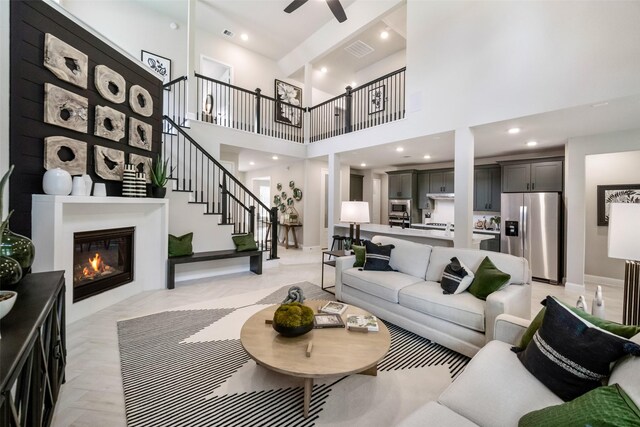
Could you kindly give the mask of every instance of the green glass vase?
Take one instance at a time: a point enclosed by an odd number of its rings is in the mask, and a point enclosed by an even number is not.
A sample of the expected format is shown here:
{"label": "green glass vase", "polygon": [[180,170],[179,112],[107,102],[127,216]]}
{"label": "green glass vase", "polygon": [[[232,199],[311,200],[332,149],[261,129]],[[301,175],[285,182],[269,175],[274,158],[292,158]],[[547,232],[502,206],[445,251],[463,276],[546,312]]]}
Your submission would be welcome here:
{"label": "green glass vase", "polygon": [[12,258],[4,256],[0,256],[0,288],[5,288],[14,285],[19,282],[22,277],[22,270],[19,263]]}
{"label": "green glass vase", "polygon": [[3,256],[12,258],[18,262],[24,275],[28,274],[33,263],[35,255],[35,247],[32,241],[28,238],[19,234],[14,233],[7,228],[3,232],[0,245],[0,255]]}

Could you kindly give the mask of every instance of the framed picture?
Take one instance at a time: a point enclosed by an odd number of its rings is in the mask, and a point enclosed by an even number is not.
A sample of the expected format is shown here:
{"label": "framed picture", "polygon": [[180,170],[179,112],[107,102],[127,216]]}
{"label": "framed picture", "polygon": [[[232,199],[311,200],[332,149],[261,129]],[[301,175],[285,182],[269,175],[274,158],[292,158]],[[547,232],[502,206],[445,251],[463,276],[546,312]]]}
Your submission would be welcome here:
{"label": "framed picture", "polygon": [[368,113],[373,114],[384,111],[385,107],[385,84],[380,86],[369,90],[368,95]]}
{"label": "framed picture", "polygon": [[640,203],[640,184],[621,184],[617,185],[597,185],[597,226],[608,226],[610,203]]}
{"label": "framed picture", "polygon": [[345,326],[339,314],[333,314],[322,313],[320,314],[314,314],[314,328],[318,329],[321,328],[342,328]]}
{"label": "framed picture", "polygon": [[277,122],[300,128],[302,125],[302,109],[291,107],[292,105],[298,107],[302,107],[302,89],[288,83],[275,79],[275,85],[274,92],[276,100],[275,116],[274,120]]}
{"label": "framed picture", "polygon": [[162,56],[143,50],[141,52],[141,59],[144,64],[151,69],[156,73],[163,79],[163,83],[166,84],[171,81],[171,60]]}

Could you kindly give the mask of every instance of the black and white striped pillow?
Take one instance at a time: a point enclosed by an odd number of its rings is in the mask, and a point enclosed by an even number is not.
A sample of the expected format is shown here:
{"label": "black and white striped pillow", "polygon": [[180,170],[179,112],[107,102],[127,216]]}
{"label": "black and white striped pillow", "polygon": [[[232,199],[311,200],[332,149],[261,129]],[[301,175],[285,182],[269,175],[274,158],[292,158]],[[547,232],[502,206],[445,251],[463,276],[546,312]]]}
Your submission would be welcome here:
{"label": "black and white striped pillow", "polygon": [[599,328],[578,316],[551,296],[546,298],[546,310],[542,324],[524,351],[518,353],[518,357],[528,371],[553,392],[566,402],[602,385],[604,380],[609,376],[611,363],[628,354],[640,357],[640,345]]}
{"label": "black and white striped pillow", "polygon": [[369,241],[365,241],[366,254],[365,255],[365,263],[363,267],[364,270],[379,271],[394,271],[389,265],[391,250],[396,246],[392,245],[378,245]]}
{"label": "black and white striped pillow", "polygon": [[446,266],[443,272],[440,283],[444,294],[458,294],[467,290],[473,281],[474,277],[473,272],[455,257],[451,258],[451,263]]}

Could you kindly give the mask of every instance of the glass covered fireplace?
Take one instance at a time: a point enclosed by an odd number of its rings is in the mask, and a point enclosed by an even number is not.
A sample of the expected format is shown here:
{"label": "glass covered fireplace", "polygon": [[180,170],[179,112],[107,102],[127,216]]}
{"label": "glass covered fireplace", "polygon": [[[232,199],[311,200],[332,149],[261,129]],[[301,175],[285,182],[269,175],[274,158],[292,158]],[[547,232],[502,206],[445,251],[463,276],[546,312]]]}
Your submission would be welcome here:
{"label": "glass covered fireplace", "polygon": [[79,301],[133,281],[133,255],[135,226],[126,228],[110,229],[74,233],[73,276],[73,303]]}

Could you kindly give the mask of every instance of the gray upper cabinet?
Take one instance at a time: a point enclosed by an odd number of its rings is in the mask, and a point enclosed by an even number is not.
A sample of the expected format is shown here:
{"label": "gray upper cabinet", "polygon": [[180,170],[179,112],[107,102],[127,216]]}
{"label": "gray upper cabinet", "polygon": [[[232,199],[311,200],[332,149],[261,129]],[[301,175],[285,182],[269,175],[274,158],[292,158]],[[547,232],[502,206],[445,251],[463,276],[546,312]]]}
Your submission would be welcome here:
{"label": "gray upper cabinet", "polygon": [[350,191],[349,201],[363,201],[363,176],[359,175],[351,174],[350,177]]}
{"label": "gray upper cabinet", "polygon": [[443,171],[431,172],[429,173],[430,183],[429,187],[430,189],[430,193],[454,193],[454,170],[447,170]]}
{"label": "gray upper cabinet", "polygon": [[431,205],[430,200],[426,195],[430,192],[429,184],[430,180],[430,173],[419,173],[418,176],[418,209],[431,209]]}
{"label": "gray upper cabinet", "polygon": [[505,164],[502,168],[502,192],[559,192],[563,191],[563,160],[548,161],[513,164]]}
{"label": "gray upper cabinet", "polygon": [[408,199],[412,198],[412,191],[413,179],[416,174],[409,172],[405,173],[390,174],[388,179],[389,183],[388,187],[389,191],[388,195],[389,199]]}
{"label": "gray upper cabinet", "polygon": [[475,187],[474,190],[474,211],[500,211],[501,187],[501,168],[497,166],[495,167],[484,167],[475,169],[474,178]]}

